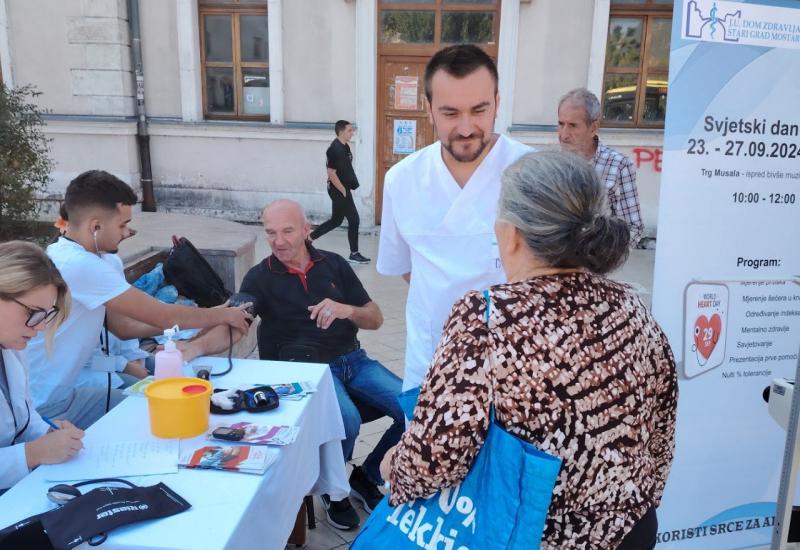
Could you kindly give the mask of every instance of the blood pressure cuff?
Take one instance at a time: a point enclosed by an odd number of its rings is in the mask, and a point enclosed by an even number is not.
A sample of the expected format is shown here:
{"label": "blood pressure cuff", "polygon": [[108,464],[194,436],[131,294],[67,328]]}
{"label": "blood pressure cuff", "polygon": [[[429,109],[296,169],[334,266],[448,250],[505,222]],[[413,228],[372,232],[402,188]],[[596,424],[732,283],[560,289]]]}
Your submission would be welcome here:
{"label": "blood pressure cuff", "polygon": [[[68,550],[86,542],[96,546],[105,540],[105,534],[121,526],[145,520],[171,516],[189,509],[191,505],[163,483],[146,487],[99,487],[73,499],[59,508],[27,518],[0,531],[0,550],[27,548],[52,548],[56,550]],[[50,547],[45,544],[49,539]]]}

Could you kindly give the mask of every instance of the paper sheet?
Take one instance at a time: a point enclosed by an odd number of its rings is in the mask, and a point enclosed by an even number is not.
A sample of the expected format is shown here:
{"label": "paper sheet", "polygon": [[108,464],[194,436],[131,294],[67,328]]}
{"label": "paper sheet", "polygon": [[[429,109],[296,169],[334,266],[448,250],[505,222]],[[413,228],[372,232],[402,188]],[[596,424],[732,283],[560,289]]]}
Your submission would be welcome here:
{"label": "paper sheet", "polygon": [[179,456],[179,440],[145,440],[97,443],[91,443],[72,459],[62,464],[48,465],[41,466],[48,481],[68,481],[114,477],[122,477],[177,473],[178,469],[177,465]]}

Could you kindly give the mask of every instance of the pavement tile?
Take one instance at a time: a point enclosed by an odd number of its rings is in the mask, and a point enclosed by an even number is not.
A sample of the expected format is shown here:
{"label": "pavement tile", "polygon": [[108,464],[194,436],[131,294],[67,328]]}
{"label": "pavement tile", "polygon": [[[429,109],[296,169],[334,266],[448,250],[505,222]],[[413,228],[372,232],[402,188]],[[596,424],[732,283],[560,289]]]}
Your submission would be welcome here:
{"label": "pavement tile", "polygon": [[[326,519],[316,521],[316,529],[307,529],[306,544],[300,547],[307,550],[326,550],[344,545],[348,545],[353,538],[346,539],[339,535],[346,532],[339,531],[328,524]],[[297,547],[292,544],[288,544],[285,549],[295,550]]]}

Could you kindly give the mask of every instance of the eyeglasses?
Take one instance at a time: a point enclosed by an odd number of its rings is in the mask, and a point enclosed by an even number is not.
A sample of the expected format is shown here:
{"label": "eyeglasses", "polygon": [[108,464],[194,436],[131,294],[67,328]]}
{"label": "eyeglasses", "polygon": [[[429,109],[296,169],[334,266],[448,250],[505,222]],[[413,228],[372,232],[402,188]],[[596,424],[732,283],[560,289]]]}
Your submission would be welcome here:
{"label": "eyeglasses", "polygon": [[52,320],[59,311],[58,307],[55,306],[48,311],[41,309],[31,307],[11,297],[12,301],[25,308],[29,315],[25,325],[32,328],[43,322],[48,323]]}

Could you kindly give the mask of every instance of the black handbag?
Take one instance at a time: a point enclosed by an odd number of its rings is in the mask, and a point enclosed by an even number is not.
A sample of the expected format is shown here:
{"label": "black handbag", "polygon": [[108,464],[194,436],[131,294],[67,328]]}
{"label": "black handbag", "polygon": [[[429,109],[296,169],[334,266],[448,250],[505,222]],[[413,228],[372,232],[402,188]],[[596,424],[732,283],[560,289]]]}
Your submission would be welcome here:
{"label": "black handbag", "polygon": [[172,236],[173,246],[164,264],[163,269],[166,281],[170,284],[174,285],[180,294],[193,300],[201,307],[212,307],[222,304],[233,294],[226,289],[221,278],[189,240],[184,237]]}
{"label": "black handbag", "polygon": [[243,410],[252,413],[264,412],[278,408],[280,399],[278,395],[272,387],[268,386],[257,386],[244,390],[237,390],[215,389],[214,396],[223,392],[228,403],[226,407],[222,407],[217,404],[213,395],[210,407],[211,414],[232,414]]}

